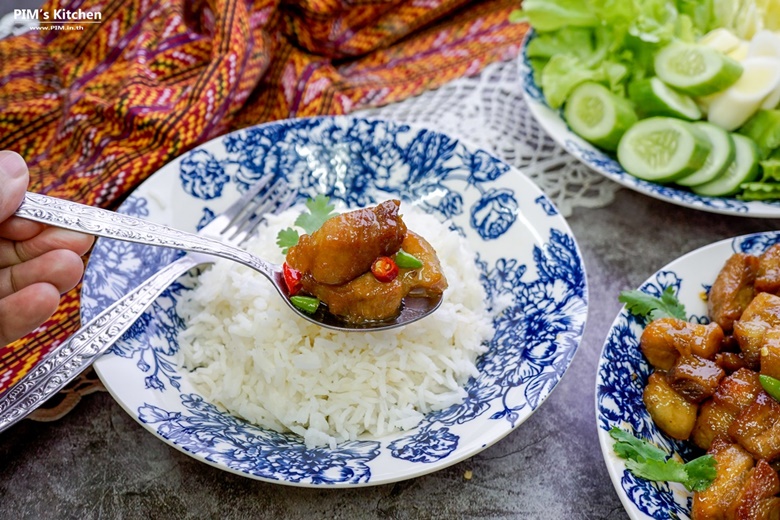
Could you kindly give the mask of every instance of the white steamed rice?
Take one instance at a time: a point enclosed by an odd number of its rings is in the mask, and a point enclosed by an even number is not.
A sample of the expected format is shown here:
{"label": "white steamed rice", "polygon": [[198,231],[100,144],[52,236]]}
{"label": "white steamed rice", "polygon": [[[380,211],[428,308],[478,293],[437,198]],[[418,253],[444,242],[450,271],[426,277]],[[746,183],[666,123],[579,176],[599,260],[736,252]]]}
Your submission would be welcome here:
{"label": "white steamed rice", "polygon": [[[465,398],[463,386],[471,376],[476,376],[475,359],[486,350],[486,343],[494,334],[473,254],[463,238],[432,217],[407,205],[402,212],[409,228],[423,235],[436,249],[449,284],[442,305],[433,315],[400,329],[370,333],[341,333],[321,328],[293,315],[265,278],[244,266],[222,259],[200,277],[199,284],[178,307],[188,324],[180,337],[180,362],[191,371],[189,378],[206,399],[255,424],[281,432],[292,431],[302,436],[308,447],[330,445],[367,435],[374,437],[415,427],[427,412],[443,409]],[[290,226],[302,210],[298,207],[268,218],[268,225],[245,247],[262,258],[281,263],[284,259],[275,241],[278,230]]]}

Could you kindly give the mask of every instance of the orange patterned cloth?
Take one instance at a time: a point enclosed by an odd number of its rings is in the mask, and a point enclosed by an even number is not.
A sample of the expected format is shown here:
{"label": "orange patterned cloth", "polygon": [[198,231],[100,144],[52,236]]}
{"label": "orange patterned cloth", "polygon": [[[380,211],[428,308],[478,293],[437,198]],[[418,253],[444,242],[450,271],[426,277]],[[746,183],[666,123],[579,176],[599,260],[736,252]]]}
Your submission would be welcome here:
{"label": "orange patterned cloth", "polygon": [[[516,57],[526,27],[508,22],[508,14],[519,5],[519,0],[254,0],[154,1],[150,0],[67,0],[45,3],[42,13],[62,9],[100,12],[100,23],[84,24],[82,30],[54,30],[46,24],[23,35],[0,40],[0,149],[16,150],[29,162],[32,191],[114,209],[123,197],[164,164],[197,145],[231,130],[282,118],[344,113],[401,100],[465,75],[477,74],[489,62]],[[65,295],[57,314],[31,335],[0,349],[0,391],[14,383],[50,350],[79,327],[78,288]]]}

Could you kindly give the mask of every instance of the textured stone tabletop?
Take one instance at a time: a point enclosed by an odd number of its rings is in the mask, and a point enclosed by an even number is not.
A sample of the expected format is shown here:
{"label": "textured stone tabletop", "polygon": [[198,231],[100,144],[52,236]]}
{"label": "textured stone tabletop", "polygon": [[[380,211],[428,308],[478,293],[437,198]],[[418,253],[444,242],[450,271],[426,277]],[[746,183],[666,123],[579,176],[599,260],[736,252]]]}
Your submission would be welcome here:
{"label": "textured stone tabletop", "polygon": [[66,417],[50,424],[25,421],[0,435],[0,518],[258,518],[379,518],[402,519],[431,518],[520,518],[621,519],[627,516],[609,479],[597,441],[594,396],[596,366],[604,338],[619,309],[618,291],[635,287],[667,262],[710,242],[750,232],[778,229],[779,221],[718,215],[685,209],[622,189],[613,204],[601,209],[577,210],[569,220],[582,252],[588,273],[590,301],[589,316],[584,339],[566,376],[538,411],[508,436],[476,456],[436,473],[396,484],[347,490],[303,489],[265,483],[230,474],[189,458],[143,430],[106,392],[89,395]]}

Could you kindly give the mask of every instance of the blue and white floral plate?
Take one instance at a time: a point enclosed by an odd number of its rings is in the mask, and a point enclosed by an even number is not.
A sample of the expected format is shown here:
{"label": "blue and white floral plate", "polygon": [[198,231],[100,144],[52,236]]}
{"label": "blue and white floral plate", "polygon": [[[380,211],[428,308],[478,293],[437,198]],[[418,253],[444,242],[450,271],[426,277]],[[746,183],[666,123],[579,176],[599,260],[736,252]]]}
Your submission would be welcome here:
{"label": "blue and white floral plate", "polygon": [[[649,416],[642,399],[643,389],[652,370],[639,349],[639,341],[644,325],[643,321],[632,316],[623,308],[612,325],[601,354],[596,381],[596,410],[599,440],[610,476],[620,498],[630,517],[635,520],[646,520],[652,518],[689,518],[692,496],[682,485],[652,482],[634,476],[626,468],[622,460],[615,455],[612,440],[608,432],[614,425],[629,431],[687,459],[695,455],[689,444],[673,440],[659,431]],[[780,240],[780,232],[767,232],[742,236],[717,242],[684,255],[661,269],[640,286],[641,291],[658,296],[668,287],[673,287],[680,302],[684,304],[690,321],[708,323],[706,302],[701,296],[708,291],[727,259],[735,252],[759,254]]]}
{"label": "blue and white floral plate", "polygon": [[[478,364],[480,375],[468,383],[468,398],[461,404],[427,416],[417,428],[402,433],[340,444],[336,449],[307,449],[298,436],[261,429],[220,410],[199,395],[176,360],[177,337],[184,324],[176,309],[186,284],[175,283],[94,367],[116,400],[149,431],[189,455],[220,468],[252,478],[300,486],[346,486],[382,484],[426,474],[465,459],[501,439],[528,418],[549,395],[566,371],[581,339],[587,313],[586,278],[581,256],[570,228],[547,197],[523,174],[485,152],[441,133],[400,123],[343,117],[281,121],[239,131],[207,143],[173,161],[142,184],[122,205],[120,211],[192,231],[224,208],[260,176],[281,176],[298,189],[301,200],[323,192],[352,206],[363,206],[396,196],[450,223],[471,242],[489,299],[511,299],[511,306],[495,322],[496,334]],[[175,257],[178,252],[102,239],[98,240],[86,271],[82,301],[82,320],[88,320]]]}
{"label": "blue and white floral plate", "polygon": [[780,202],[743,201],[735,198],[702,196],[677,186],[655,183],[642,180],[626,172],[613,156],[587,142],[572,131],[568,126],[559,111],[554,110],[547,105],[541,88],[537,85],[527,52],[527,43],[534,38],[534,32],[529,30],[519,58],[519,69],[523,85],[524,98],[531,112],[536,120],[552,139],[567,151],[595,171],[628,188],[652,197],[682,206],[709,212],[760,218],[780,218]]}

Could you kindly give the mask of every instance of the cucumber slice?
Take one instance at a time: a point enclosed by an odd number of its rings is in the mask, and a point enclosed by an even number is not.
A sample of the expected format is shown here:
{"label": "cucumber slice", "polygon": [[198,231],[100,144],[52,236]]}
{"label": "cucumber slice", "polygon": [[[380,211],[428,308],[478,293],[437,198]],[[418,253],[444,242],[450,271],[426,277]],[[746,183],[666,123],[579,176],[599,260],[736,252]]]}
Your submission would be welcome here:
{"label": "cucumber slice", "polygon": [[571,129],[578,135],[591,143],[604,149],[614,151],[625,131],[635,123],[638,118],[629,101],[613,93],[602,85],[592,82],[587,82],[581,84],[574,89],[567,100],[564,110],[564,116]]}
{"label": "cucumber slice", "polygon": [[741,189],[741,185],[755,180],[759,174],[759,151],[757,146],[751,139],[739,134],[732,134],[736,153],[735,159],[722,175],[712,181],[691,188],[696,194],[707,196],[727,196],[737,194]]}
{"label": "cucumber slice", "polygon": [[695,101],[690,97],[674,90],[657,77],[643,79],[633,83],[629,87],[629,97],[636,105],[639,112],[646,116],[669,116],[692,121],[701,119],[702,113]]}
{"label": "cucumber slice", "polygon": [[729,132],[715,125],[704,122],[698,122],[693,125],[705,133],[712,144],[712,149],[705,162],[702,168],[692,174],[679,179],[676,182],[681,185],[686,186],[695,186],[709,182],[722,175],[735,159],[736,154],[734,141]]}
{"label": "cucumber slice", "polygon": [[654,60],[655,72],[666,84],[692,96],[702,96],[716,93],[724,90],[737,81],[741,75],[743,69],[741,64],[735,60],[708,46],[678,42],[666,46],[657,53]]}
{"label": "cucumber slice", "polygon": [[677,119],[666,117],[654,117],[639,121],[626,132],[620,142],[617,152],[619,162],[627,172],[641,179],[656,182],[667,182],[674,181],[699,170],[704,164],[711,149],[712,145],[704,132],[690,123]]}

